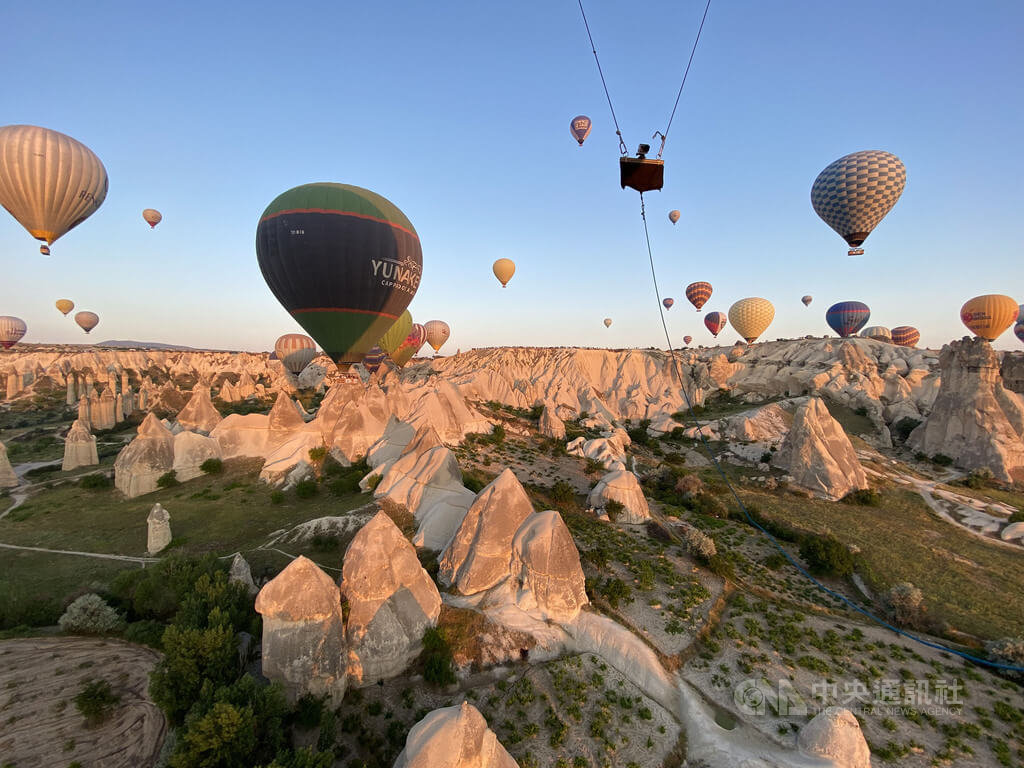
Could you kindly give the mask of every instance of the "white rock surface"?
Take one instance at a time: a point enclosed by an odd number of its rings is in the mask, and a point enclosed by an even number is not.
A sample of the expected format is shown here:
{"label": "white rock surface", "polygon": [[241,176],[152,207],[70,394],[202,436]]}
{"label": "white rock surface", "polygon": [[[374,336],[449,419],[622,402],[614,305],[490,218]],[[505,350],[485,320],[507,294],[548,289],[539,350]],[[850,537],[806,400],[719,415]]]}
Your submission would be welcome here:
{"label": "white rock surface", "polygon": [[848,709],[837,707],[829,707],[816,715],[800,729],[797,740],[799,750],[809,756],[820,757],[831,761],[836,768],[871,768],[870,750],[856,718]]}
{"label": "white rock surface", "polygon": [[623,509],[613,521],[630,524],[640,524],[650,519],[650,513],[648,504],[636,475],[629,470],[615,470],[602,477],[590,493],[587,500],[588,506],[599,512],[606,512],[607,502],[613,500],[623,504]]}
{"label": "white rock surface", "polygon": [[253,579],[250,566],[241,553],[236,553],[233,557],[229,572],[229,582],[241,584],[251,595],[255,596],[258,591]]}
{"label": "white rock surface", "polygon": [[565,425],[561,418],[556,414],[556,409],[552,403],[545,403],[539,421],[539,429],[540,433],[548,437],[560,440],[564,440],[566,436],[566,430]]}
{"label": "white rock surface", "polygon": [[557,511],[552,510],[533,514],[524,521],[513,539],[512,556],[509,571],[516,604],[525,611],[535,611],[544,618],[560,622],[572,621],[578,614],[582,606],[589,602],[584,589],[584,577],[577,548],[568,529]]}
{"label": "white rock surface", "polygon": [[223,419],[212,403],[209,387],[197,384],[193,389],[191,398],[182,410],[178,413],[176,420],[184,429],[208,435]]}
{"label": "white rock surface", "polygon": [[9,461],[6,446],[0,441],[0,488],[11,488],[18,485],[19,481]]}
{"label": "white rock surface", "polygon": [[478,710],[466,701],[460,704],[432,711],[412,727],[407,737],[406,745],[394,764],[394,768],[517,768],[518,765],[499,742]]}
{"label": "white rock surface", "polygon": [[151,555],[158,553],[168,546],[172,539],[169,513],[163,508],[161,504],[157,503],[151,509],[147,517],[147,552]]}
{"label": "white rock surface", "polygon": [[201,465],[208,459],[222,459],[219,443],[216,439],[194,432],[185,431],[175,435],[173,439],[173,448],[174,454],[173,467],[178,481],[183,482],[202,475]]}
{"label": "white rock surface", "polygon": [[93,466],[99,463],[96,438],[90,432],[87,425],[76,419],[73,423],[65,439],[65,446],[62,470],[68,471],[87,466]]}
{"label": "white rock surface", "polygon": [[174,462],[174,436],[153,413],[149,413],[140,425],[136,436],[118,455],[114,463],[115,473],[115,486],[130,499],[156,490],[158,478],[172,469]]}

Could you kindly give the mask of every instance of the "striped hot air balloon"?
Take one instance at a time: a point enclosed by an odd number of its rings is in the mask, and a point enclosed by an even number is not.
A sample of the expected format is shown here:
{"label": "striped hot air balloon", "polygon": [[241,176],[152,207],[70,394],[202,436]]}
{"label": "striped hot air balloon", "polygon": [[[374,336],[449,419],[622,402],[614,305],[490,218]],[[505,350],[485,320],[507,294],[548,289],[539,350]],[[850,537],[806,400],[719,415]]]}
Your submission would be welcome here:
{"label": "striped hot air balloon", "polygon": [[866,304],[856,301],[845,301],[834,304],[827,310],[825,315],[827,324],[843,338],[847,338],[855,334],[866,325],[870,316],[870,310]]}
{"label": "striped hot air balloon", "polygon": [[19,318],[12,316],[0,316],[0,346],[4,349],[9,349],[17,343],[24,336],[27,331],[27,327],[24,321]]}
{"label": "striped hot air balloon", "polygon": [[863,329],[860,333],[861,337],[884,342],[891,343],[892,341],[891,330],[882,326],[870,326]]}
{"label": "striped hot air balloon", "polygon": [[316,344],[309,336],[295,333],[282,335],[275,343],[274,350],[277,357],[288,371],[296,375],[300,374],[316,356]]}
{"label": "striped hot air balloon", "polygon": [[93,312],[87,311],[80,311],[74,317],[75,321],[87,334],[99,324],[99,316]]}
{"label": "striped hot air balloon", "polygon": [[55,302],[56,308],[66,317],[74,308],[74,302],[67,299],[60,299]]}
{"label": "striped hot air balloon", "polygon": [[362,361],[363,366],[371,374],[375,373],[380,367],[387,357],[387,353],[379,346],[374,345],[364,357]]}
{"label": "striped hot air balloon", "polygon": [[960,310],[961,320],[968,329],[978,337],[991,341],[997,338],[1014,323],[1019,313],[1019,306],[1010,296],[992,294],[975,297],[967,301]]}
{"label": "striped hot air balloon", "polygon": [[1014,327],[1014,334],[1020,341],[1024,342],[1024,323],[1017,323]]}
{"label": "striped hot air balloon", "polygon": [[395,352],[391,356],[394,363],[400,368],[404,367],[420,349],[425,342],[425,331],[424,326],[418,323],[413,323],[411,330],[406,338]]}
{"label": "striped hot air balloon", "polygon": [[702,308],[712,295],[712,286],[709,282],[699,281],[690,284],[686,287],[685,292],[686,297],[696,308],[700,312]]}
{"label": "striped hot air balloon", "polygon": [[377,346],[381,347],[390,357],[405,340],[411,331],[412,327],[412,317],[409,311],[405,310],[399,318],[395,321],[378,341]]}
{"label": "striped hot air balloon", "polygon": [[674,299],[670,297],[664,298],[662,303],[666,310],[671,308],[674,304]]}
{"label": "striped hot air balloon", "polygon": [[920,334],[918,330],[911,326],[898,326],[891,329],[891,333],[892,343],[899,346],[911,347],[915,347],[920,339]]}
{"label": "striped hot air balloon", "polygon": [[774,318],[775,311],[772,303],[764,298],[752,297],[739,300],[731,306],[728,313],[729,321],[735,330],[750,344],[763,334]]}
{"label": "striped hot air balloon", "polygon": [[162,221],[162,214],[154,209],[148,208],[143,210],[142,215],[145,221],[150,225],[151,229],[153,228]]}
{"label": "striped hot air balloon", "polygon": [[427,341],[436,353],[442,347],[449,337],[451,332],[448,324],[443,321],[437,320],[432,320],[424,324],[425,336]]}
{"label": "striped hot air balloon", "polygon": [[705,316],[704,324],[716,339],[718,335],[727,324],[727,319],[725,313],[714,311]]}

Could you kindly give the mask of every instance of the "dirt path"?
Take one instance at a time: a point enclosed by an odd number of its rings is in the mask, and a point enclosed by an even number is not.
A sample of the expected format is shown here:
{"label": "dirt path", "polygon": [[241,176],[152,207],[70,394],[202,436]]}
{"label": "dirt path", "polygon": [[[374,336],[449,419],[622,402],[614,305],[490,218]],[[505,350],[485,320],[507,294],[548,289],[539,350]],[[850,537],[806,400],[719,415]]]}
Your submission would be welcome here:
{"label": "dirt path", "polygon": [[[115,640],[72,637],[15,639],[0,642],[0,707],[3,711],[4,725],[0,735],[0,756],[19,768],[38,768],[67,765],[76,761],[85,766],[103,766],[107,768],[148,768],[154,765],[167,731],[167,723],[162,713],[148,697],[149,674],[160,657],[157,651]],[[88,679],[105,679],[121,699],[109,720],[96,728],[87,728],[74,703],[74,698]]]}
{"label": "dirt path", "polygon": [[59,554],[72,555],[136,563],[144,565],[148,563],[154,563],[159,562],[159,558],[149,558],[86,552],[69,550],[59,550],[36,547],[15,545],[0,543],[0,548],[16,550],[32,551],[50,554]]}
{"label": "dirt path", "polygon": [[928,481],[902,475],[899,479],[912,486],[936,515],[946,521],[977,538],[990,544],[1019,552],[1023,549],[1020,546],[983,533],[963,524],[947,511],[932,493],[938,485],[946,481]]}

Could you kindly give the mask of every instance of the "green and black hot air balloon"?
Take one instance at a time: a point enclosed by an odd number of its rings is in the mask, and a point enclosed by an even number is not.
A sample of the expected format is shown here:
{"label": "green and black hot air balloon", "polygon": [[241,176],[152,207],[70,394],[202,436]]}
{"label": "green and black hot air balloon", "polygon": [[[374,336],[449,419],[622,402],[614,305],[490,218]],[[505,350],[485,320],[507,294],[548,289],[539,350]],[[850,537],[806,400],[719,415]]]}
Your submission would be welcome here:
{"label": "green and black hot air balloon", "polygon": [[402,315],[418,289],[422,272],[422,252],[417,232],[400,209],[384,197],[363,188],[337,183],[314,183],[295,187],[278,196],[264,211],[257,227],[256,248],[260,270],[275,297],[343,371],[362,358]]}

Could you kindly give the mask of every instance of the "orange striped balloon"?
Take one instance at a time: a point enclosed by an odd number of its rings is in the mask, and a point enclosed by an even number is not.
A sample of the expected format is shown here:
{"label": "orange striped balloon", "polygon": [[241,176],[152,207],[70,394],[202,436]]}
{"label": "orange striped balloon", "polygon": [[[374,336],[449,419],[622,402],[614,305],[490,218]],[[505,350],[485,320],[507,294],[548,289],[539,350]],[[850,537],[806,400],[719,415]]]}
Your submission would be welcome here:
{"label": "orange striped balloon", "polygon": [[685,292],[686,297],[696,308],[699,312],[704,305],[710,298],[712,294],[712,286],[709,282],[700,281],[692,283],[686,287]]}
{"label": "orange striped balloon", "polygon": [[891,336],[893,344],[906,347],[915,347],[920,339],[920,333],[916,328],[909,326],[899,326],[891,329]]}

